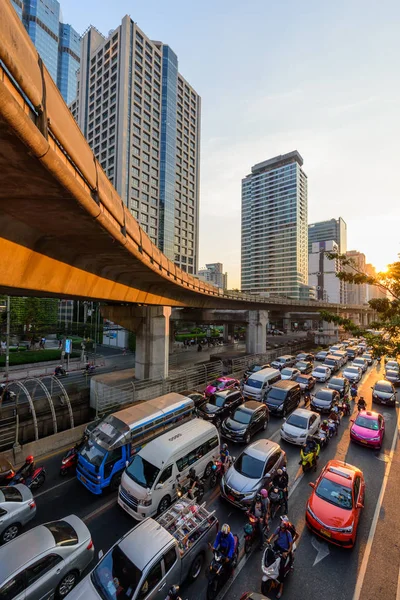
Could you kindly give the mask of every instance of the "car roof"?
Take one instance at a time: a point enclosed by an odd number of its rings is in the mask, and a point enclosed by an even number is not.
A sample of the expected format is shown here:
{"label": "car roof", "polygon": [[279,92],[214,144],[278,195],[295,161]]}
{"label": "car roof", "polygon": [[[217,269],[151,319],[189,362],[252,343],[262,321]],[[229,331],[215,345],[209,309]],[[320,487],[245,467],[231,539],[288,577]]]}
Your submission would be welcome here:
{"label": "car roof", "polygon": [[311,379],[313,378],[311,374],[304,374],[300,373],[297,378],[297,379],[302,378],[302,379],[306,378],[307,379]]}
{"label": "car roof", "polygon": [[266,405],[264,403],[253,400],[249,400],[251,401],[247,401],[237,408],[248,412],[252,412],[261,407]]}
{"label": "car roof", "polygon": [[272,367],[268,367],[251,374],[250,379],[256,381],[263,381],[267,376],[271,376],[280,374],[280,371],[277,369]]}
{"label": "car roof", "polygon": [[[153,560],[156,554],[159,552],[174,539],[170,533],[156,521],[151,518],[147,518],[132,529],[118,544],[123,553],[133,562],[136,567],[142,571],[145,569],[149,562]],[[147,538],[152,541],[147,544],[143,544],[143,539]]]}
{"label": "car roof", "polygon": [[288,389],[299,386],[299,384],[294,381],[288,380],[280,380],[272,385],[271,387],[273,388],[284,389]]}
{"label": "car roof", "polygon": [[354,479],[356,475],[361,473],[360,469],[354,466],[339,460],[332,460],[327,463],[322,476],[332,481],[346,487],[351,487],[351,483]]}
{"label": "car roof", "polygon": [[361,410],[358,416],[360,416],[360,415],[368,419],[376,419],[380,416],[382,416],[381,414],[375,411],[365,410]]}
{"label": "car roof", "polygon": [[283,359],[281,358],[287,359],[287,358],[291,359],[296,358],[292,355],[289,355],[285,354],[287,355],[282,355],[277,358],[276,360]]}
{"label": "car roof", "polygon": [[217,378],[217,381],[235,381],[237,380],[233,377],[229,376],[221,376]]}
{"label": "car roof", "polygon": [[14,539],[6,544],[0,547],[0,581],[3,582],[14,573],[33,559],[40,556],[44,553],[56,547],[55,540],[49,529],[43,525],[39,525]]}
{"label": "car roof", "polygon": [[225,389],[223,390],[217,390],[213,395],[213,396],[226,397],[236,392],[236,393],[240,391],[239,389]]}
{"label": "car roof", "polygon": [[323,369],[325,370],[330,368],[329,366],[325,365],[316,365],[313,370]]}
{"label": "car roof", "polygon": [[277,443],[267,439],[260,439],[250,444],[245,450],[246,454],[248,454],[255,458],[257,458],[261,460],[265,460],[271,453],[277,449],[281,449]]}
{"label": "car roof", "polygon": [[331,389],[327,387],[323,387],[318,390],[317,389],[316,395],[317,395],[321,392],[327,393],[331,395],[338,394],[337,390]]}
{"label": "car roof", "polygon": [[385,385],[387,387],[393,388],[393,384],[392,383],[385,380],[379,380],[375,382],[374,387],[379,384],[380,385]]}
{"label": "car roof", "polygon": [[290,416],[295,415],[296,415],[307,418],[307,419],[313,414],[317,415],[319,414],[315,412],[307,409],[301,408],[297,408],[292,412]]}

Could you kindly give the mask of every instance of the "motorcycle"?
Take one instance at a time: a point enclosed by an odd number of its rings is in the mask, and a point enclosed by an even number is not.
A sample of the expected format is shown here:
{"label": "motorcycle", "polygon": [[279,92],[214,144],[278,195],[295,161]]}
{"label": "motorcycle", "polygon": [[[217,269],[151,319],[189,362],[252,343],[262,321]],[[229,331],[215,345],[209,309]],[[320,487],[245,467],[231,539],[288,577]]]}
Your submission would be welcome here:
{"label": "motorcycle", "polygon": [[300,453],[301,458],[300,463],[302,467],[304,473],[312,469],[316,472],[317,466],[317,462],[319,455],[320,447],[317,443],[317,447],[314,451],[309,451],[308,448],[301,448]]}
{"label": "motorcycle", "polygon": [[213,465],[211,474],[210,479],[210,488],[214,488],[217,484],[222,478],[225,472],[225,466],[220,460],[216,460]]}
{"label": "motorcycle", "polygon": [[239,541],[238,536],[234,533],[235,547],[233,557],[229,565],[227,565],[226,558],[219,550],[213,549],[214,554],[207,575],[208,579],[207,592],[207,600],[213,600],[217,597],[218,593],[237,565],[239,553]]}
{"label": "motorcycle", "polygon": [[258,537],[258,523],[259,519],[250,513],[248,511],[246,514],[248,518],[248,523],[245,524],[244,527],[245,538],[244,547],[245,554],[250,554],[254,542]]}
{"label": "motorcycle", "polygon": [[304,394],[304,406],[307,407],[311,402],[311,395],[309,391],[305,391]]}
{"label": "motorcycle", "polygon": [[97,365],[87,365],[83,371],[83,374],[90,375],[91,375],[95,372],[96,366]]}
{"label": "motorcycle", "polygon": [[[261,563],[262,574],[261,590],[262,594],[269,597],[274,589],[279,587],[280,583],[278,580],[281,560],[285,560],[285,567],[283,573],[285,579],[291,570],[290,563],[290,559],[289,554],[285,559],[280,552],[274,550],[272,545],[268,543],[263,555]],[[296,550],[294,546],[293,551]]]}
{"label": "motorcycle", "polygon": [[270,507],[270,513],[271,521],[275,517],[279,510],[283,507],[284,501],[283,491],[276,487],[274,487],[269,491]]}
{"label": "motorcycle", "polygon": [[62,459],[61,463],[60,472],[60,476],[66,476],[70,472],[75,472],[78,459],[79,453],[81,449],[88,439],[88,435],[85,433],[80,441],[74,447],[69,449]]}
{"label": "motorcycle", "polygon": [[3,383],[4,384],[0,384],[0,400],[2,399],[3,402],[13,401],[16,397],[16,393],[8,389],[7,390],[7,385]]}
{"label": "motorcycle", "polygon": [[57,367],[54,372],[54,376],[57,377],[64,377],[68,376],[68,373],[65,368],[61,367]]}
{"label": "motorcycle", "polygon": [[317,433],[316,433],[314,437],[316,441],[322,450],[323,449],[328,445],[330,437],[328,433],[322,429],[319,429]]}
{"label": "motorcycle", "polygon": [[41,467],[35,468],[32,474],[27,476],[20,470],[16,473],[14,477],[9,484],[12,486],[21,483],[25,485],[33,491],[38,489],[45,483],[46,477],[46,473],[45,469],[42,465]]}
{"label": "motorcycle", "polygon": [[195,499],[199,504],[204,496],[205,490],[204,486],[201,480],[198,480],[193,490],[189,481],[188,485],[184,486],[178,479],[176,486],[176,491],[178,499],[187,494],[190,499]]}
{"label": "motorcycle", "polygon": [[339,425],[338,421],[336,421],[332,419],[328,419],[329,432],[329,436],[332,437],[335,435],[338,435],[338,429]]}
{"label": "motorcycle", "polygon": [[342,415],[345,416],[349,416],[351,413],[350,405],[349,402],[343,401],[339,407],[339,409]]}
{"label": "motorcycle", "polygon": [[357,404],[358,412],[363,411],[361,410],[366,410],[367,406],[366,407],[366,403],[364,399],[359,399],[358,403]]}

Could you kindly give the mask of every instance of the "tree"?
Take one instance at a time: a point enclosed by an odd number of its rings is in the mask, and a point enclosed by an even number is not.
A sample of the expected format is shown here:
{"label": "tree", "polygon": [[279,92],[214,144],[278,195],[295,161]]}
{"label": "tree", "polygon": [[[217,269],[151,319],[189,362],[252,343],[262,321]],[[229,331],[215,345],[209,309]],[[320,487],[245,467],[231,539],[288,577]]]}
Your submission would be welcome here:
{"label": "tree", "polygon": [[[335,322],[354,335],[364,335],[377,354],[382,354],[386,353],[395,356],[400,355],[400,262],[395,262],[389,265],[387,271],[378,273],[374,277],[359,270],[354,261],[345,255],[327,252],[327,257],[332,260],[336,259],[340,260],[341,270],[336,274],[338,278],[345,282],[358,285],[365,284],[375,286],[386,294],[386,297],[369,300],[369,306],[376,311],[378,317],[376,321],[370,324],[367,330],[354,323],[351,319],[343,318],[337,315],[324,311],[320,313],[323,320],[329,322]],[[378,332],[374,334],[371,330]]]}

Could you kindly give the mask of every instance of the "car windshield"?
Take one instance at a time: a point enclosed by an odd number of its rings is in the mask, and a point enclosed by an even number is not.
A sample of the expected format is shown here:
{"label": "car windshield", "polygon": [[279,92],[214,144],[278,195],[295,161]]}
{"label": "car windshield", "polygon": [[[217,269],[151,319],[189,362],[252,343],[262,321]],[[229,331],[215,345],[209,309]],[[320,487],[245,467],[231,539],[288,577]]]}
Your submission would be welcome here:
{"label": "car windshield", "polygon": [[257,380],[250,378],[249,378],[246,384],[247,385],[254,388],[259,389],[263,388],[262,387],[262,381]]}
{"label": "car windshield", "polygon": [[325,351],[321,351],[319,352],[318,352],[317,356],[321,357],[322,356],[326,357],[325,356],[329,353]]}
{"label": "car windshield", "polygon": [[[99,563],[92,572],[91,576],[91,580],[96,590],[103,600],[130,600],[135,593],[142,577],[142,573],[127,557],[122,551],[119,546],[115,546]],[[148,582],[145,581],[140,592],[138,598],[145,598],[150,591]],[[147,585],[147,589],[143,589]]]}
{"label": "car windshield", "polygon": [[359,374],[359,369],[357,368],[350,367],[346,369],[346,372],[352,374]]}
{"label": "car windshield", "polygon": [[254,365],[251,369],[250,368],[251,372],[255,373],[261,370],[262,368],[262,366],[260,365]]}
{"label": "car windshield", "polygon": [[361,358],[356,358],[355,360],[354,358],[353,364],[358,364],[363,365],[365,364],[364,360],[366,360]]}
{"label": "car windshield", "polygon": [[208,385],[211,387],[213,387],[219,389],[223,389],[225,386],[227,382],[224,379],[223,381],[215,380]]}
{"label": "car windshield", "polygon": [[101,465],[106,454],[106,450],[102,448],[90,439],[89,439],[81,450],[80,453],[82,457],[95,466],[98,467]]}
{"label": "car windshield", "polygon": [[392,386],[388,384],[386,384],[382,382],[383,383],[376,383],[373,391],[378,392],[391,393],[392,391]]}
{"label": "car windshield", "polygon": [[293,370],[288,368],[284,368],[281,372],[281,375],[284,376],[292,376],[293,372]]}
{"label": "car windshield", "polygon": [[308,365],[309,364],[305,361],[300,361],[298,362],[297,362],[295,366],[300,369],[301,368],[306,368]]}
{"label": "car windshield", "polygon": [[302,383],[308,383],[309,381],[309,379],[307,377],[303,376],[298,376],[296,380],[296,382],[301,384]]}
{"label": "car windshield", "polygon": [[272,388],[269,392],[267,396],[267,402],[274,405],[279,405],[284,401],[286,394],[286,390],[278,388]]}
{"label": "car windshield", "polygon": [[316,398],[320,400],[329,401],[331,401],[333,396],[332,392],[331,392],[327,390],[319,390],[316,395]]}
{"label": "car windshield", "polygon": [[0,503],[3,502],[22,502],[22,495],[20,491],[14,487],[4,487],[0,488]]}
{"label": "car windshield", "polygon": [[301,353],[296,356],[296,357],[298,361],[300,361],[304,359],[305,359],[306,355],[305,353]]}
{"label": "car windshield", "polygon": [[323,478],[320,482],[316,489],[317,496],[338,507],[349,510],[352,508],[352,497],[351,488],[345,486],[337,483],[326,478]]}
{"label": "car windshield", "polygon": [[126,470],[126,472],[131,479],[136,483],[142,487],[151,489],[160,471],[160,469],[153,465],[149,462],[144,459],[138,454],[136,454]]}
{"label": "car windshield", "polygon": [[296,427],[300,429],[304,429],[304,430],[308,428],[308,419],[305,417],[292,413],[288,418],[286,422],[286,424]]}
{"label": "car windshield", "polygon": [[354,424],[364,428],[372,430],[379,430],[379,427],[378,420],[376,419],[367,418],[362,416],[358,416]]}
{"label": "car windshield", "polygon": [[247,424],[250,422],[252,414],[251,412],[243,411],[245,410],[238,409],[234,414],[232,418],[235,421],[242,424]]}
{"label": "car windshield", "polygon": [[344,380],[340,378],[335,378],[334,376],[329,383],[329,387],[334,386],[341,388],[344,387]]}
{"label": "car windshield", "polygon": [[219,408],[223,407],[226,400],[226,396],[225,395],[221,395],[215,394],[209,403],[214,405]]}
{"label": "car windshield", "polygon": [[318,373],[322,373],[325,374],[326,372],[326,368],[322,367],[316,367],[318,368],[314,369],[314,372]]}
{"label": "car windshield", "polygon": [[52,534],[54,538],[56,546],[70,546],[78,544],[78,536],[76,532],[72,526],[64,520],[62,520],[43,524]]}
{"label": "car windshield", "polygon": [[264,462],[251,456],[245,452],[237,459],[234,465],[235,470],[244,476],[253,479],[260,479],[262,475],[264,466]]}

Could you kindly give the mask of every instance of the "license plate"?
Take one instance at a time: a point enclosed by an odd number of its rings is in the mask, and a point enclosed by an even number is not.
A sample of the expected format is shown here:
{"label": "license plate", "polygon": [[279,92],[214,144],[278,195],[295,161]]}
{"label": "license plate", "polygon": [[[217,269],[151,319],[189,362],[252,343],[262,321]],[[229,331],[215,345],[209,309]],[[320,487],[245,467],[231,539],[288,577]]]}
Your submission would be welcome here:
{"label": "license plate", "polygon": [[321,528],[320,533],[323,535],[330,538],[332,536],[331,532],[328,531],[324,529],[322,529]]}
{"label": "license plate", "polygon": [[233,502],[235,501],[235,499],[232,495],[228,495],[228,499]]}
{"label": "license plate", "polygon": [[381,403],[384,404],[386,404],[386,400],[381,399]]}
{"label": "license plate", "polygon": [[361,443],[366,444],[367,444],[367,441],[363,440],[359,440]]}

